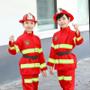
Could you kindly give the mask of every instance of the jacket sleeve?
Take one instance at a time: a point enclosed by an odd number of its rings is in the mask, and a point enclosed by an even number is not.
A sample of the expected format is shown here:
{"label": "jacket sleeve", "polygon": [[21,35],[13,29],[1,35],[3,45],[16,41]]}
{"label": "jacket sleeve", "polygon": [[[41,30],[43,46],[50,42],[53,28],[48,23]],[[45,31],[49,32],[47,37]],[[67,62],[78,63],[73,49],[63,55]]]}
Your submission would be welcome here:
{"label": "jacket sleeve", "polygon": [[41,71],[48,69],[47,68],[44,56],[43,50],[42,49],[40,39],[39,41],[39,55],[40,65]]}
{"label": "jacket sleeve", "polygon": [[20,52],[21,45],[20,40],[21,39],[18,39],[14,42],[9,41],[8,50],[9,53],[13,55],[15,55]]}
{"label": "jacket sleeve", "polygon": [[55,46],[54,41],[54,37],[53,35],[52,42],[50,52],[49,59],[47,64],[48,66],[52,66],[53,67],[55,63]]}
{"label": "jacket sleeve", "polygon": [[82,36],[81,35],[79,31],[77,32],[75,32],[75,34],[74,39],[73,37],[74,43],[75,45],[79,45],[83,43],[83,41],[84,41]]}

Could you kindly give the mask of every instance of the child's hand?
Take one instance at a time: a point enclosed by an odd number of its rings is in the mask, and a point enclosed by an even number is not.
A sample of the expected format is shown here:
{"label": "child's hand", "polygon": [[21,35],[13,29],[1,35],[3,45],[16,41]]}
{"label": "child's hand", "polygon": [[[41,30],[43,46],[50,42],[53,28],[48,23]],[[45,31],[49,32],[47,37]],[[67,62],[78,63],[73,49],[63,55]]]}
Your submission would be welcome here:
{"label": "child's hand", "polygon": [[54,67],[50,67],[50,74],[53,75],[54,73],[53,74],[54,70]]}
{"label": "child's hand", "polygon": [[79,28],[78,30],[79,25],[77,24],[73,24],[73,26],[77,34],[79,33]]}
{"label": "child's hand", "polygon": [[9,39],[9,41],[14,42],[14,36],[12,34]]}
{"label": "child's hand", "polygon": [[77,24],[73,24],[74,29],[77,30],[78,30],[79,25]]}
{"label": "child's hand", "polygon": [[45,78],[47,75],[46,70],[44,70],[43,72],[42,70],[42,74]]}

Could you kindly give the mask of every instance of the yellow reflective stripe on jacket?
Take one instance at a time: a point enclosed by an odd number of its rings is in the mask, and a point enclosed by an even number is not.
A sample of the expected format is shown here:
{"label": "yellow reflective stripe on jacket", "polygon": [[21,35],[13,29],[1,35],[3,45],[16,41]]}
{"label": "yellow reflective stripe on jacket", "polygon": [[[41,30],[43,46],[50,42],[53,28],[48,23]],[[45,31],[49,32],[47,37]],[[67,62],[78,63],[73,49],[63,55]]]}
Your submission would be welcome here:
{"label": "yellow reflective stripe on jacket", "polygon": [[53,49],[63,48],[68,49],[72,49],[74,47],[70,44],[59,44],[55,45],[52,43],[51,47],[55,48]]}
{"label": "yellow reflective stripe on jacket", "polygon": [[33,78],[31,79],[24,79],[24,83],[28,83],[37,82],[39,81],[39,78]]}
{"label": "yellow reflective stripe on jacket", "polygon": [[36,52],[41,53],[42,52],[42,48],[33,48],[31,49],[26,49],[22,50],[22,54],[32,53]]}
{"label": "yellow reflective stripe on jacket", "polygon": [[61,59],[60,58],[59,63],[64,64],[73,64],[74,62],[74,60],[72,59]]}
{"label": "yellow reflective stripe on jacket", "polygon": [[76,44],[76,37],[74,37],[73,40],[74,40],[74,44]]}
{"label": "yellow reflective stripe on jacket", "polygon": [[57,80],[61,80],[70,81],[72,80],[72,76],[61,76],[57,78],[59,79]]}
{"label": "yellow reflective stripe on jacket", "polygon": [[64,80],[64,76],[60,76],[59,78],[58,76],[58,80]]}
{"label": "yellow reflective stripe on jacket", "polygon": [[40,67],[40,63],[35,63],[31,64],[21,64],[20,68],[21,66],[21,69],[28,68],[33,68]]}
{"label": "yellow reflective stripe on jacket", "polygon": [[64,80],[69,81],[67,80],[71,81],[72,80],[72,76],[64,76]]}
{"label": "yellow reflective stripe on jacket", "polygon": [[75,39],[77,39],[77,41],[78,41],[82,39],[82,36],[79,37]]}
{"label": "yellow reflective stripe on jacket", "polygon": [[41,69],[46,67],[46,63],[44,63],[40,65],[40,67]]}
{"label": "yellow reflective stripe on jacket", "polygon": [[11,50],[15,50],[15,47],[14,46],[12,47],[9,46],[10,51]]}
{"label": "yellow reflective stripe on jacket", "polygon": [[49,58],[49,62],[55,64],[73,64],[74,62],[74,60],[72,59],[55,59]]}
{"label": "yellow reflective stripe on jacket", "polygon": [[19,47],[16,45],[15,45],[12,47],[9,46],[9,49],[12,50],[16,50],[17,53],[20,52]]}
{"label": "yellow reflective stripe on jacket", "polygon": [[80,41],[82,38],[82,36],[78,37],[79,38],[75,37],[73,38],[75,45],[76,43],[76,41]]}
{"label": "yellow reflective stripe on jacket", "polygon": [[51,58],[50,57],[48,62],[55,64],[58,63],[56,59]]}
{"label": "yellow reflective stripe on jacket", "polygon": [[15,49],[17,53],[20,52],[18,45],[14,45]]}

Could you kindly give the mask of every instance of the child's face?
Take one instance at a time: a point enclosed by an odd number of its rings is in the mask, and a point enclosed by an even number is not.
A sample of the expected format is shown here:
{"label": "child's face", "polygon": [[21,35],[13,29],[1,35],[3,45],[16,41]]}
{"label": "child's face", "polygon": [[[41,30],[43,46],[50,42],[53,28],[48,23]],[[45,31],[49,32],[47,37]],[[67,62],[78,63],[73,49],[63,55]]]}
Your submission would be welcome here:
{"label": "child's face", "polygon": [[23,24],[24,27],[26,31],[32,31],[35,26],[35,22],[31,21],[25,21]]}
{"label": "child's face", "polygon": [[64,15],[59,19],[57,21],[60,26],[60,27],[64,28],[67,27],[70,21],[67,17],[68,16]]}

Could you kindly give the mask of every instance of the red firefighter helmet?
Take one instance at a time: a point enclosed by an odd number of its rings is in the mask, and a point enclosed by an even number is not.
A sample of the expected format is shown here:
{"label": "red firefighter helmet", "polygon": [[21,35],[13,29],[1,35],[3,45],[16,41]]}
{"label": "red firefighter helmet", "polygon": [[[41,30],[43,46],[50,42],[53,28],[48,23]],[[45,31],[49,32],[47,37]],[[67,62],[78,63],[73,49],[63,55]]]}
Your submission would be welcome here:
{"label": "red firefighter helmet", "polygon": [[55,13],[53,17],[55,24],[57,22],[56,17],[61,14],[66,14],[70,19],[70,21],[73,21],[74,18],[72,14],[71,14],[65,10],[61,8],[60,7],[60,12]]}
{"label": "red firefighter helmet", "polygon": [[24,23],[24,21],[32,21],[36,23],[38,21],[35,20],[35,16],[30,13],[24,15],[22,20],[19,20],[20,23]]}

